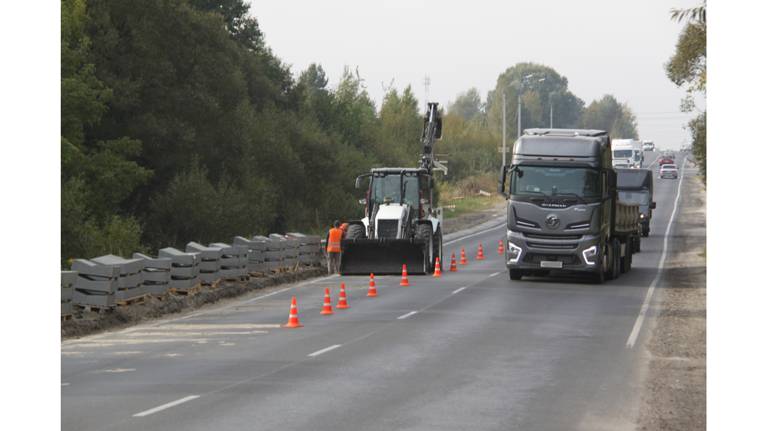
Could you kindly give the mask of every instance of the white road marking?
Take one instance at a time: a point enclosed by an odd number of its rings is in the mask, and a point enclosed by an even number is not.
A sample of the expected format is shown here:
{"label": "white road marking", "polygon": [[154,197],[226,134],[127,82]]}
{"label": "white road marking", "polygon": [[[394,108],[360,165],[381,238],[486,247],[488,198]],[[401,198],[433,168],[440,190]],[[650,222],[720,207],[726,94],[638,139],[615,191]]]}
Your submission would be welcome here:
{"label": "white road marking", "polygon": [[494,230],[505,225],[506,221],[505,222],[487,229],[468,235],[458,238],[455,239],[444,243],[444,245],[449,245],[465,239],[480,235]]}
{"label": "white road marking", "polygon": [[487,277],[490,278],[494,277],[499,274],[500,274],[500,272],[496,272],[491,274]]}
{"label": "white road marking", "polygon": [[195,330],[199,331],[212,330],[238,330],[261,329],[275,329],[280,328],[281,324],[262,324],[240,323],[210,324],[192,323],[185,323],[181,324],[168,324],[156,327],[144,328],[141,330],[158,330],[162,331],[173,330]]}
{"label": "white road marking", "polygon": [[67,382],[62,382],[61,385],[62,387],[67,386],[68,386],[71,384]]}
{"label": "white road marking", "polygon": [[134,368],[116,368],[114,369],[108,369],[97,371],[99,373],[119,373],[132,372],[137,370]]}
{"label": "white road marking", "polygon": [[118,351],[113,353],[115,355],[121,356],[128,355],[137,355],[143,353],[142,351]]}
{"label": "white road marking", "polygon": [[312,353],[307,356],[310,357],[314,357],[323,354],[341,347],[341,345],[340,344],[336,344],[317,351]]}
{"label": "white road marking", "polygon": [[412,311],[398,317],[396,318],[399,320],[405,319],[413,315],[418,313],[418,311]]}
{"label": "white road marking", "polygon": [[[649,287],[639,313],[632,330],[627,340],[626,348],[632,349],[636,342],[643,324],[646,315],[654,292],[661,279],[668,248],[668,242],[669,236],[678,208],[685,171],[683,171],[678,182],[678,188],[672,212],[665,232],[662,253],[658,263],[656,275]],[[683,162],[685,165],[686,158]]]}
{"label": "white road marking", "polygon": [[142,417],[150,415],[169,408],[179,405],[192,400],[196,399],[200,397],[199,395],[191,395],[186,397],[158,406],[148,410],[143,411],[139,413],[134,414],[133,417]]}
{"label": "white road marking", "polygon": [[254,330],[252,331],[220,331],[214,332],[202,331],[186,332],[170,331],[164,332],[158,331],[136,332],[127,335],[133,337],[137,339],[141,337],[203,337],[226,336],[242,335],[265,334],[269,331],[261,330]]}
{"label": "white road marking", "polygon": [[456,294],[466,289],[466,286],[462,287],[461,287],[453,291],[452,294]]}

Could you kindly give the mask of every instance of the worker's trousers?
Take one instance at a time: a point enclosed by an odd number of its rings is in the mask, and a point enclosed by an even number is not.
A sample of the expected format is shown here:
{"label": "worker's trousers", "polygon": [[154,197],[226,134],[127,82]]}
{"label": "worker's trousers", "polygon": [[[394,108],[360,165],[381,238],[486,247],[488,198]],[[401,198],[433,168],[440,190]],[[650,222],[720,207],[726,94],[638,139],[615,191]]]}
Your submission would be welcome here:
{"label": "worker's trousers", "polygon": [[328,252],[328,257],[327,261],[328,265],[328,274],[334,274],[339,272],[340,262],[340,257],[341,253],[337,252]]}

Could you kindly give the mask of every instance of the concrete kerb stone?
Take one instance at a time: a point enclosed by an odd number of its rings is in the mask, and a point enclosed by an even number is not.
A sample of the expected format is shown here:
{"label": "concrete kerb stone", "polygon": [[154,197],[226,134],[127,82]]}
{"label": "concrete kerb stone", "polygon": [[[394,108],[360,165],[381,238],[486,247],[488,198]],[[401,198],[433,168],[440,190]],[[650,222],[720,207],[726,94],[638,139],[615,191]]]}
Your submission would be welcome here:
{"label": "concrete kerb stone", "polygon": [[221,277],[221,249],[213,247],[207,247],[196,242],[189,242],[186,246],[186,252],[193,253],[197,253],[199,260],[199,276],[202,284],[213,285],[219,281]]}
{"label": "concrete kerb stone", "polygon": [[106,265],[99,264],[86,259],[75,259],[72,264],[71,269],[77,272],[77,276],[72,297],[72,303],[85,306],[106,307],[111,307],[115,305],[115,294],[118,288],[118,283],[120,275],[120,268],[116,266]]}
{"label": "concrete kerb stone", "polygon": [[132,257],[136,259],[142,259],[144,263],[144,268],[142,272],[142,284],[146,293],[156,296],[163,296],[167,294],[170,286],[172,259],[160,257],[156,258],[139,253],[134,253]]}
{"label": "concrete kerb stone", "polygon": [[64,316],[71,315],[73,311],[72,308],[72,300],[74,288],[77,278],[78,273],[75,271],[61,271],[61,315]]}
{"label": "concrete kerb stone", "polygon": [[189,253],[170,247],[159,250],[158,255],[161,258],[171,258],[171,264],[169,289],[174,289],[180,291],[187,291],[195,287],[199,282],[199,260],[196,253]]}
{"label": "concrete kerb stone", "polygon": [[144,268],[144,263],[143,259],[128,259],[110,254],[91,259],[91,261],[104,266],[113,266],[119,268],[119,276],[117,284],[117,289],[115,293],[115,301],[126,301],[141,297],[146,294],[142,284],[142,272]]}

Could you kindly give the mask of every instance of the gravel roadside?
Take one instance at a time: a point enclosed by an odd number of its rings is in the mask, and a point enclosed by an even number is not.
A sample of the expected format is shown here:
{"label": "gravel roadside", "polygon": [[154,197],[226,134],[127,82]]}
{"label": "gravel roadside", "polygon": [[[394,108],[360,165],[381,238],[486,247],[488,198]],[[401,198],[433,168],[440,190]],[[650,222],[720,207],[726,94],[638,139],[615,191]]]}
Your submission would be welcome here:
{"label": "gravel roadside", "polygon": [[656,304],[657,311],[652,332],[645,346],[647,370],[637,427],[641,430],[706,430],[706,259],[705,255],[706,235],[706,197],[704,188],[699,177],[692,175],[684,179],[686,192],[681,197],[681,210],[674,233],[675,249],[667,260]]}

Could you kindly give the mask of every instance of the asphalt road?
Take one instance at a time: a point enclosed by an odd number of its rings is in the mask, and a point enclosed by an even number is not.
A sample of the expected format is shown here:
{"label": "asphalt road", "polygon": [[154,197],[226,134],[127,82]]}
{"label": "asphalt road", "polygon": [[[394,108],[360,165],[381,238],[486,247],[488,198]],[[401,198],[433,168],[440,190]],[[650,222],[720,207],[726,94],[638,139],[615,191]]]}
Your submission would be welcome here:
{"label": "asphalt road", "polygon": [[[456,273],[445,272],[442,278],[412,275],[410,288],[398,287],[399,276],[377,277],[378,298],[366,298],[367,277],[329,277],[272,289],[174,318],[62,343],[62,429],[82,431],[101,430],[386,430],[633,429],[641,380],[639,347],[647,331],[648,320],[638,328],[638,319],[656,275],[680,181],[655,179],[656,208],[649,237],[642,240],[642,252],[635,256],[632,272],[601,286],[577,278],[509,280],[496,247],[505,229],[501,226],[444,245],[447,256],[465,246],[471,262]],[[340,280],[346,282],[351,308],[320,316],[324,287],[332,287],[335,305]],[[277,327],[286,321],[292,295],[297,296],[302,329],[285,329]],[[477,244],[485,246],[486,260],[474,260]],[[674,246],[674,223],[669,238],[669,248]],[[633,329],[640,339],[629,344]]]}

